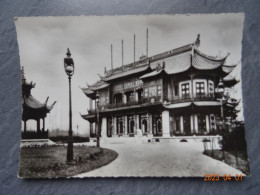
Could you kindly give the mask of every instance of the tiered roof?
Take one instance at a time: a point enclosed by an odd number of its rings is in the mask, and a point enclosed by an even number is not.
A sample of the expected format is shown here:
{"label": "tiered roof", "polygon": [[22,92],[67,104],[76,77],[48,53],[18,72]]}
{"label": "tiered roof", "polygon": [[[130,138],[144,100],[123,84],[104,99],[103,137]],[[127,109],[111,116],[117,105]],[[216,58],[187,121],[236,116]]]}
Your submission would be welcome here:
{"label": "tiered roof", "polygon": [[56,101],[52,104],[49,107],[47,104],[49,97],[47,97],[46,101],[43,103],[40,102],[31,95],[31,89],[35,87],[35,83],[28,83],[25,78],[24,74],[24,70],[22,66],[22,97],[23,113],[22,118],[23,120],[34,119],[36,120],[40,118],[45,118],[48,112],[49,113],[51,111],[56,102]]}
{"label": "tiered roof", "polygon": [[[139,73],[145,73],[139,78],[143,79],[155,76],[164,73],[169,75],[176,74],[189,70],[191,67],[197,70],[212,70],[219,69],[222,71],[222,75],[224,77],[223,82],[229,85],[236,83],[235,78],[228,74],[233,70],[236,65],[229,66],[224,63],[229,54],[226,56],[221,58],[209,56],[205,54],[198,50],[200,43],[200,39],[199,34],[195,42],[172,50],[168,51],[143,59],[141,59],[137,62],[128,64],[118,68],[107,71],[104,76],[101,77],[101,80],[94,84],[82,89],[84,93],[88,96],[95,93],[96,90],[100,89],[100,82],[102,87],[103,88],[107,87],[111,81],[121,78]],[[162,68],[161,64],[166,64]]]}

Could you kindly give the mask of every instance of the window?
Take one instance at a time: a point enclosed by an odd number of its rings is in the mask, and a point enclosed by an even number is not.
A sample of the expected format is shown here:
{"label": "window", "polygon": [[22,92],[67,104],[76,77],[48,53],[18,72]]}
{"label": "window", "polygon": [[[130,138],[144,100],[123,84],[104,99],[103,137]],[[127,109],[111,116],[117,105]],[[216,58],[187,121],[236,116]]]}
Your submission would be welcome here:
{"label": "window", "polygon": [[145,88],[144,95],[146,97],[148,97],[148,88]]}
{"label": "window", "polygon": [[201,95],[205,94],[205,83],[203,82],[196,82],[196,92],[197,96],[201,96]]}
{"label": "window", "polygon": [[126,93],[127,102],[134,102],[134,93],[133,92],[130,92]]}
{"label": "window", "polygon": [[149,87],[149,97],[157,96],[157,86],[151,86],[153,87]]}
{"label": "window", "polygon": [[189,97],[190,90],[190,86],[189,83],[185,83],[181,85],[181,87],[182,97],[187,98],[185,97]]}
{"label": "window", "polygon": [[161,93],[161,86],[159,84],[158,89],[158,94],[160,97]]}
{"label": "window", "polygon": [[115,103],[121,103],[122,101],[122,94],[120,93],[121,94],[116,94],[114,95],[114,99]]}
{"label": "window", "polygon": [[142,89],[137,91],[138,95],[138,102],[141,102],[143,98],[143,90]]}

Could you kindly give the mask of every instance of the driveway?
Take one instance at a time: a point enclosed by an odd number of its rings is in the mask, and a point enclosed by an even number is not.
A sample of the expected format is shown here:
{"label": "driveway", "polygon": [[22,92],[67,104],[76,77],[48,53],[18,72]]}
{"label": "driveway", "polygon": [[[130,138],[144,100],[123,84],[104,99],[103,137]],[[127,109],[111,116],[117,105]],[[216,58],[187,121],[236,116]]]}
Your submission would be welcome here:
{"label": "driveway", "polygon": [[107,177],[112,176],[116,177],[123,176],[161,176],[199,176],[204,177],[204,174],[219,174],[221,177],[225,174],[229,175],[244,174],[240,171],[220,161],[211,158],[202,154],[203,150],[203,143],[199,142],[183,142],[161,143],[156,142],[154,143],[135,143],[116,142],[112,143],[103,143],[102,147],[114,150],[118,153],[118,158],[109,164],[98,169],[75,176],[78,177],[91,177],[95,176],[102,177]]}

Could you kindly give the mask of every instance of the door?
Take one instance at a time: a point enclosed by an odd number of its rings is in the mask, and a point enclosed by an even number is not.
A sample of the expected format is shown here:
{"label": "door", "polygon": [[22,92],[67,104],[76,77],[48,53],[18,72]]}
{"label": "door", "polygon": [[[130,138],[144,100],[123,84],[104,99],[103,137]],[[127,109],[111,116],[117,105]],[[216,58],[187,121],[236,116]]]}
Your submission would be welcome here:
{"label": "door", "polygon": [[189,115],[185,115],[184,117],[183,115],[183,123],[184,131],[185,135],[191,135],[191,129],[190,120],[190,116]]}

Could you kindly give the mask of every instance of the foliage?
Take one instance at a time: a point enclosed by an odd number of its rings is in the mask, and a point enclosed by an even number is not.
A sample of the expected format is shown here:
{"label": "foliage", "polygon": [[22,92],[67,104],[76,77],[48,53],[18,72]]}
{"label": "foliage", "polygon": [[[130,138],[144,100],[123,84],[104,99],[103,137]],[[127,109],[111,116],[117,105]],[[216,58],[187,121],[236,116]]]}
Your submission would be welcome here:
{"label": "foliage", "polygon": [[244,123],[242,122],[236,122],[235,126],[236,126],[231,132],[225,131],[227,132],[223,133],[223,140],[220,142],[222,146],[222,150],[229,151],[235,151],[233,150],[240,151],[247,151],[247,147],[245,138],[245,134]]}

